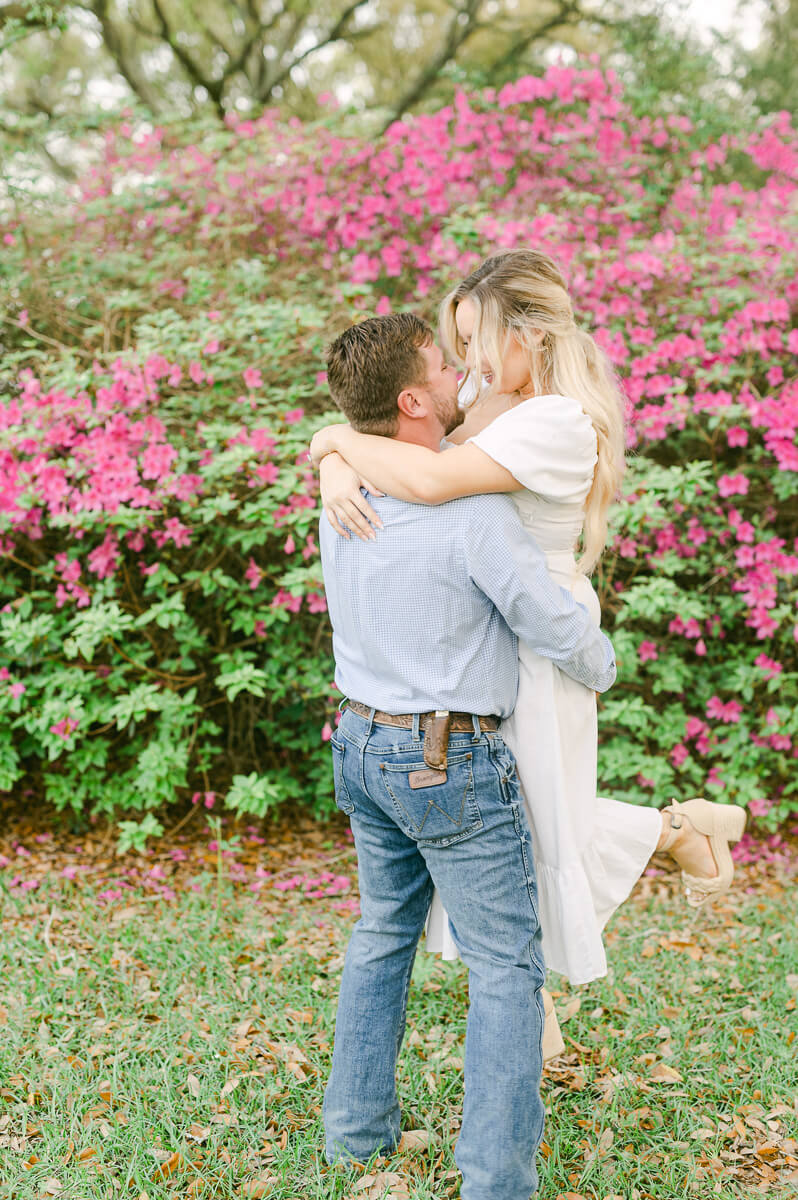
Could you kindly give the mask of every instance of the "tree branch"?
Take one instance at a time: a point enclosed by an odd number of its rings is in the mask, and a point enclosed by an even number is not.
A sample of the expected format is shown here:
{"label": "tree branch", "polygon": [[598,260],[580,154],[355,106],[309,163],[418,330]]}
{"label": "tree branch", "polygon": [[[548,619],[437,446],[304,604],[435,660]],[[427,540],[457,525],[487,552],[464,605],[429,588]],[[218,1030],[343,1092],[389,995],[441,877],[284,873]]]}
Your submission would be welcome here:
{"label": "tree branch", "polygon": [[78,5],[95,15],[101,26],[104,44],[114,60],[120,72],[132,90],[152,113],[157,114],[161,112],[161,104],[157,94],[143,75],[139,73],[138,66],[130,57],[119,30],[110,17],[108,9],[108,0],[92,0],[92,2]]}
{"label": "tree branch", "polygon": [[154,10],[159,22],[162,36],[194,85],[204,89],[212,99],[220,117],[224,117],[225,112],[222,102],[224,80],[215,80],[206,78],[194,60],[177,40],[166,19],[160,0],[152,0]]}
{"label": "tree branch", "polygon": [[[461,46],[476,31],[481,0],[466,0],[465,7],[456,9],[452,16],[442,45],[395,104],[392,113],[382,128],[381,134],[405,112],[413,108],[434,83],[445,66],[454,59]],[[460,21],[464,15],[466,20]]]}
{"label": "tree branch", "polygon": [[258,98],[262,101],[268,98],[274,88],[283,82],[297,65],[325,46],[330,45],[346,36],[348,23],[356,11],[371,1],[369,0],[353,0],[350,4],[345,8],[335,23],[323,38],[297,56],[293,57],[276,75],[269,79]]}
{"label": "tree branch", "polygon": [[561,5],[559,12],[512,45],[509,50],[491,63],[490,70],[490,77],[500,74],[512,65],[518,62],[533,43],[544,37],[552,31],[577,16],[585,16],[578,10],[578,5],[571,3],[566,3]]}

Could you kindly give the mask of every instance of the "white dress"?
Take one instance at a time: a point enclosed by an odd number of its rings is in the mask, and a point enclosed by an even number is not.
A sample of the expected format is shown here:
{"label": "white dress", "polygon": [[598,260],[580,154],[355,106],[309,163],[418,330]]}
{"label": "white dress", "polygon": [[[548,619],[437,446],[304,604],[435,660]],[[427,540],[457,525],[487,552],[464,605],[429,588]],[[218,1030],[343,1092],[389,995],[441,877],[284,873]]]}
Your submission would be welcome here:
{"label": "white dress", "polygon": [[[503,736],[515,755],[534,845],[544,957],[547,968],[565,975],[575,985],[606,975],[607,966],[601,931],[614,910],[626,898],[648,862],[660,836],[661,820],[658,810],[596,796],[597,719],[595,694],[519,642],[519,687],[515,711],[502,725]],[[577,570],[573,552],[582,529],[585,505],[597,459],[597,439],[591,422],[575,400],[558,394],[527,399],[499,417],[470,441],[511,472],[525,488],[511,495],[524,525],[545,552],[551,576],[585,606],[597,625],[600,621],[599,600],[588,579]],[[436,890],[428,918],[426,948],[448,959],[459,957],[446,914]]]}

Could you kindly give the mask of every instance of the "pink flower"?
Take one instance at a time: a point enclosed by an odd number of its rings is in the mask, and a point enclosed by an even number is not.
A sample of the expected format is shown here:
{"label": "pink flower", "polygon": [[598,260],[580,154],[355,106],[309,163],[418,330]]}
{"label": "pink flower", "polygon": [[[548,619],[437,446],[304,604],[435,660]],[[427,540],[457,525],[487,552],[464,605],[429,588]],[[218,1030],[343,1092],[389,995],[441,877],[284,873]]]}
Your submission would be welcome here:
{"label": "pink flower", "polygon": [[738,722],[743,711],[743,707],[738,701],[732,700],[723,705],[719,697],[713,696],[707,704],[706,709],[707,716],[729,724]]}
{"label": "pink flower", "polygon": [[649,641],[642,641],[638,648],[638,655],[641,662],[659,659],[656,643]]}
{"label": "pink flower", "polygon": [[783,668],[782,664],[770,658],[762,652],[755,660],[755,665],[761,669],[768,680],[777,676],[782,672]]}
{"label": "pink flower", "polygon": [[206,355],[212,355],[217,353],[220,348],[220,344],[217,339],[213,339],[204,346],[202,353]]}
{"label": "pink flower", "polygon": [[18,698],[26,692],[26,686],[20,682],[17,682],[10,685],[9,690],[10,693],[15,699]]}
{"label": "pink flower", "polygon": [[299,409],[295,409],[285,413],[283,418],[286,424],[290,425],[295,424],[302,420],[304,417],[304,410],[300,408]]}
{"label": "pink flower", "polygon": [[284,553],[288,555],[293,554],[296,549],[296,545],[293,536],[289,535],[284,545]]}
{"label": "pink flower", "polygon": [[70,717],[66,717],[50,727],[49,731],[67,741],[71,735],[78,726],[78,722]]}
{"label": "pink flower", "polygon": [[161,479],[168,473],[177,455],[175,447],[167,443],[153,443],[148,446],[141,457],[142,475],[143,479]]}
{"label": "pink flower", "polygon": [[680,767],[689,756],[689,750],[685,745],[680,743],[673,747],[670,753],[670,759],[674,766]]}
{"label": "pink flower", "polygon": [[737,475],[722,475],[718,481],[718,491],[722,497],[726,497],[739,494],[744,495],[748,493],[749,487],[749,480],[743,475],[738,473]]}
{"label": "pink flower", "polygon": [[743,428],[739,426],[732,426],[727,432],[727,442],[730,447],[743,447],[748,444],[749,436],[747,431]]}
{"label": "pink flower", "polygon": [[[276,482],[279,477],[279,470],[275,463],[259,464],[255,469],[254,473],[258,480],[264,483],[268,484]],[[255,481],[252,482],[254,487]]]}
{"label": "pink flower", "polygon": [[100,580],[113,574],[119,561],[119,553],[117,540],[112,532],[108,531],[102,543],[87,555],[88,566]]}
{"label": "pink flower", "polygon": [[283,589],[279,589],[272,601],[271,608],[286,608],[289,612],[296,613],[300,611],[302,604],[302,596],[295,596]]}
{"label": "pink flower", "polygon": [[250,588],[254,590],[258,587],[263,577],[263,571],[256,563],[254,559],[250,557],[248,567],[244,574],[249,583]]}
{"label": "pink flower", "polygon": [[384,295],[379,299],[375,308],[375,313],[378,315],[384,315],[389,314],[392,310],[391,302],[388,296]]}
{"label": "pink flower", "polygon": [[181,523],[178,518],[169,518],[165,521],[164,530],[169,540],[170,538],[178,548],[191,545],[191,532],[189,528]]}

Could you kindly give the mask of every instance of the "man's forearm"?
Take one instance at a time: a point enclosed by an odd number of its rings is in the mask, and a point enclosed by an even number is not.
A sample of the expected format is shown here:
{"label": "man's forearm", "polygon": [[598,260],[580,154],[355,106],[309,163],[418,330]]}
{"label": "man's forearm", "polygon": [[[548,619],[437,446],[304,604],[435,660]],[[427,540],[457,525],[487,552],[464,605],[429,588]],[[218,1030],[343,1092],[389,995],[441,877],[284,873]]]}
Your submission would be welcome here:
{"label": "man's forearm", "polygon": [[572,594],[555,583],[547,567],[545,556],[534,540],[508,517],[506,527],[496,530],[496,536],[475,546],[472,558],[472,577],[494,604],[518,638],[543,657],[547,657],[572,678],[597,692],[606,691],[614,682],[616,673],[614,652],[610,642],[592,621],[585,607],[576,602]]}

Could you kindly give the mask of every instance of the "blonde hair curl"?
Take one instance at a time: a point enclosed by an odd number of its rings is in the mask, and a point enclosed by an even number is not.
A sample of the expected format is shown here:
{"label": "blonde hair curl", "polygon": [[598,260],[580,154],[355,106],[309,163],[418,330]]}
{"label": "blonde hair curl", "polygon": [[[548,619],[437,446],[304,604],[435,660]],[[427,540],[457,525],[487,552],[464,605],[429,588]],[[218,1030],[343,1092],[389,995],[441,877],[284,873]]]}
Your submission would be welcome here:
{"label": "blonde hair curl", "polygon": [[[553,259],[539,251],[523,249],[501,252],[489,258],[442,300],[440,311],[441,338],[448,352],[464,365],[466,353],[454,317],[459,303],[468,297],[476,312],[471,340],[474,351],[474,374],[478,392],[484,361],[492,363],[497,375],[512,337],[529,353],[530,379],[536,394],[566,395],[576,399],[592,422],[597,437],[598,459],[590,492],[586,501],[580,570],[589,575],[597,563],[606,544],[609,507],[619,490],[624,470],[625,437],[623,397],[611,364],[592,336],[575,324],[573,309],[564,278]],[[492,391],[499,381],[495,376]]]}

